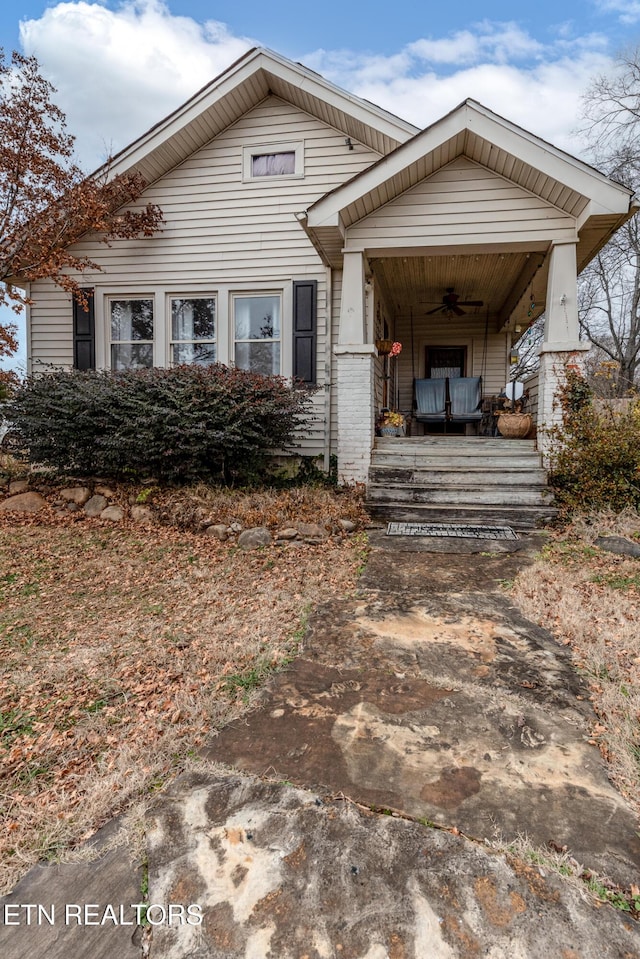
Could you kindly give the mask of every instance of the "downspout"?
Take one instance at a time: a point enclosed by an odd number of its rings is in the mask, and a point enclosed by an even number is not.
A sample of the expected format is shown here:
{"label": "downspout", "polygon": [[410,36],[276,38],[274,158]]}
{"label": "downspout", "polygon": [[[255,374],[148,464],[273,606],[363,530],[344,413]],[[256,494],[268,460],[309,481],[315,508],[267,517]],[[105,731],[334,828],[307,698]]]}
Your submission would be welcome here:
{"label": "downspout", "polygon": [[[32,341],[31,306],[29,302],[25,305],[25,329],[26,351],[26,371],[29,376],[33,373],[33,358]],[[30,298],[31,287],[30,283],[25,285],[25,294],[28,299]]]}
{"label": "downspout", "polygon": [[327,317],[325,343],[325,378],[324,382],[325,396],[325,421],[323,467],[325,473],[329,474],[330,470],[331,446],[332,398],[332,357],[333,327],[332,268],[328,265],[325,269],[326,273],[326,313]]}

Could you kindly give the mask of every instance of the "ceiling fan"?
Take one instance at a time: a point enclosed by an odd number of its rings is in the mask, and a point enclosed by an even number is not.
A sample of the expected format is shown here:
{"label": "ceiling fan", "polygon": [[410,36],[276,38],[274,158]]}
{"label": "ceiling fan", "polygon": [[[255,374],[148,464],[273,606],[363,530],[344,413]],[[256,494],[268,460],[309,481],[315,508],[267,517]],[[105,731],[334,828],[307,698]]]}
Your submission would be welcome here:
{"label": "ceiling fan", "polygon": [[442,299],[442,303],[424,315],[430,315],[440,311],[446,314],[454,313],[459,316],[464,315],[466,311],[460,307],[476,307],[483,306],[484,302],[479,300],[469,301],[459,301],[459,295],[454,292],[454,287],[448,287]]}

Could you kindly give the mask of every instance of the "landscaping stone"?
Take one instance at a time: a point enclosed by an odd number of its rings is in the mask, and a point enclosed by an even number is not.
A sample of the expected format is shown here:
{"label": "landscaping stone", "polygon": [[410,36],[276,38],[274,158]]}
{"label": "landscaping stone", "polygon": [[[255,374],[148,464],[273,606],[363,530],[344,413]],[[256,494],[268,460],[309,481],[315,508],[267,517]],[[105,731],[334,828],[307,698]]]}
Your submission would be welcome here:
{"label": "landscaping stone", "polygon": [[16,479],[9,482],[9,494],[14,495],[19,494],[25,492],[29,489],[29,479]]}
{"label": "landscaping stone", "polygon": [[250,550],[271,545],[272,541],[272,536],[269,530],[264,527],[256,527],[243,531],[238,538],[238,545],[245,550]]}
{"label": "landscaping stone", "polygon": [[[131,517],[135,522],[146,523],[153,523],[153,513],[150,507],[142,505],[133,505],[131,508]],[[112,507],[113,509],[118,507]]]}
{"label": "landscaping stone", "polygon": [[223,524],[215,524],[206,527],[205,531],[206,535],[221,541],[227,541],[229,534],[227,526]]}
{"label": "landscaping stone", "polygon": [[353,533],[356,529],[356,524],[352,521],[348,519],[339,519],[338,524],[343,531],[347,533]]}
{"label": "landscaping stone", "polygon": [[105,496],[98,494],[94,494],[87,502],[84,507],[85,513],[90,517],[97,517],[107,508],[108,502]]}
{"label": "landscaping stone", "polygon": [[112,505],[104,509],[100,514],[101,519],[113,522],[121,522],[124,518],[124,510],[118,506]]}
{"label": "landscaping stone", "polygon": [[618,536],[603,536],[597,538],[595,542],[596,546],[608,552],[619,555],[624,555],[638,558],[640,555],[640,544]]}
{"label": "landscaping stone", "polygon": [[42,495],[35,491],[21,493],[11,496],[0,503],[0,510],[5,511],[28,512],[37,512],[47,505],[46,501]]}
{"label": "landscaping stone", "polygon": [[297,538],[299,534],[297,528],[285,528],[278,531],[275,536],[276,540],[292,540]]}
{"label": "landscaping stone", "polygon": [[107,499],[111,499],[115,497],[115,492],[109,487],[105,485],[99,485],[95,487],[94,492],[99,495],[106,497]]}
{"label": "landscaping stone", "polygon": [[242,532],[243,528],[240,523],[234,522],[228,527],[229,531],[233,534],[238,534]]}
{"label": "landscaping stone", "polygon": [[312,523],[298,523],[297,528],[300,538],[305,542],[314,544],[323,542],[327,540],[329,535],[326,529],[318,524]]}
{"label": "landscaping stone", "polygon": [[66,488],[60,491],[60,497],[69,502],[82,506],[87,503],[91,496],[89,488],[82,486]]}

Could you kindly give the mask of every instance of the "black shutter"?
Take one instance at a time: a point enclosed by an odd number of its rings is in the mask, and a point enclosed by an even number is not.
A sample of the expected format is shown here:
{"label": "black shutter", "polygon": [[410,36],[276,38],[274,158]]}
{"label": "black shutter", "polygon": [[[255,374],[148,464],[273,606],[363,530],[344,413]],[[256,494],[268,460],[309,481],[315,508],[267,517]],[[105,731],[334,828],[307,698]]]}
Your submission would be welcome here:
{"label": "black shutter", "polygon": [[95,327],[94,304],[94,289],[83,289],[83,293],[87,298],[87,310],[74,297],[73,302],[73,331],[74,353],[74,368],[81,370],[95,369]]}
{"label": "black shutter", "polygon": [[308,386],[316,386],[316,338],[317,316],[317,280],[293,282],[293,377]]}

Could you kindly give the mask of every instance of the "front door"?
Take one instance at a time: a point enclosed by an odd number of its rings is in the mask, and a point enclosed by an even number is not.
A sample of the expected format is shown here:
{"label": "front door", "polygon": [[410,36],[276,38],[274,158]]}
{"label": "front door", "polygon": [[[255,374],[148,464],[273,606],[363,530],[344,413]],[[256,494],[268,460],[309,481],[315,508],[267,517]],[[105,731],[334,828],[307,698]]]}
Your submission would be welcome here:
{"label": "front door", "polygon": [[426,378],[432,378],[436,379],[461,377],[465,376],[466,358],[466,347],[455,346],[451,347],[426,346],[425,373]]}

